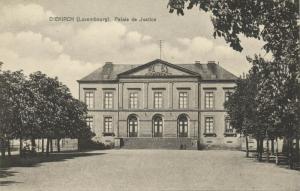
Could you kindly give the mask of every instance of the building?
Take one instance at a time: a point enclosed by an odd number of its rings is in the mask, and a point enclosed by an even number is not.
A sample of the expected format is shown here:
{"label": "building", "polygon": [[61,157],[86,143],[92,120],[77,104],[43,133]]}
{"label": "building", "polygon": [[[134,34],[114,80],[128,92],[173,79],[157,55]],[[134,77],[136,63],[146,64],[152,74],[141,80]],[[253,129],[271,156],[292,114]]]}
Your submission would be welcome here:
{"label": "building", "polygon": [[110,62],[105,63],[105,65],[78,81],[79,85],[79,98],[87,104],[89,110],[87,118],[87,123],[96,134],[95,140],[106,142],[108,137],[120,138],[121,144],[124,148],[176,148],[186,149],[209,148],[232,148],[239,149],[241,146],[240,136],[235,133],[230,124],[223,105],[225,101],[233,90],[237,77],[214,62],[209,62],[205,64],[198,62],[191,64],[174,64],[159,59],[140,65],[134,65],[114,64]]}

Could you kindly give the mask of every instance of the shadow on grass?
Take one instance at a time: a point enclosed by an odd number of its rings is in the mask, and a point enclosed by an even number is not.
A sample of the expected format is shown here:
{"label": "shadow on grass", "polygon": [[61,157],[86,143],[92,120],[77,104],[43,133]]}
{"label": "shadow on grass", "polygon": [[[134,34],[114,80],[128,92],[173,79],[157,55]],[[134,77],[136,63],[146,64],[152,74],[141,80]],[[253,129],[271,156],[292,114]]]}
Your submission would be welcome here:
{"label": "shadow on grass", "polygon": [[18,155],[14,155],[10,157],[6,157],[5,159],[0,159],[0,186],[6,186],[10,184],[18,183],[22,183],[21,182],[9,181],[1,181],[1,178],[5,178],[13,176],[19,172],[9,170],[12,167],[23,167],[28,168],[37,167],[41,165],[42,163],[55,162],[60,162],[80,157],[84,157],[97,156],[105,154],[104,152],[102,153],[78,152],[74,151],[65,151],[67,152],[53,153],[52,153],[48,156],[44,155],[46,154],[39,153],[35,156],[27,156],[26,158],[22,158]]}
{"label": "shadow on grass", "polygon": [[0,181],[0,187],[3,186],[7,186],[11,184],[21,183],[23,182],[9,181]]}
{"label": "shadow on grass", "polygon": [[4,178],[12,176],[15,176],[13,175],[19,172],[14,171],[8,171],[8,168],[0,168],[0,178]]}

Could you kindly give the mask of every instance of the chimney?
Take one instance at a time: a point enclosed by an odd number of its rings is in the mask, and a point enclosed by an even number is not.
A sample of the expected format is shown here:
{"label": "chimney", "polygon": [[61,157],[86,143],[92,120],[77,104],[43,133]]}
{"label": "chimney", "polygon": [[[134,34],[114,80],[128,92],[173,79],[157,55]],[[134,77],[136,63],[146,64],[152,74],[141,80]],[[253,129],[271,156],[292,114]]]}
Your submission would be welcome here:
{"label": "chimney", "polygon": [[104,66],[108,65],[112,65],[114,63],[110,61],[108,61],[104,63],[106,64]]}
{"label": "chimney", "polygon": [[105,65],[103,67],[103,75],[104,79],[108,79],[113,69],[113,62],[105,62]]}

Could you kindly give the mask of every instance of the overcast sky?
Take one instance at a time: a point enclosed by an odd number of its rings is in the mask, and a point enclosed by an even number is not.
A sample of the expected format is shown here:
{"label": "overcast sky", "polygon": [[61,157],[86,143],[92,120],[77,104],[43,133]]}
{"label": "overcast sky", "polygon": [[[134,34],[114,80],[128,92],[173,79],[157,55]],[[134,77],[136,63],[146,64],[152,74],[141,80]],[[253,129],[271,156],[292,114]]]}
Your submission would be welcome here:
{"label": "overcast sky", "polygon": [[[107,60],[117,64],[142,64],[159,58],[159,40],[163,40],[163,59],[172,63],[192,63],[197,60],[204,63],[212,60],[219,61],[221,66],[237,75],[247,72],[250,67],[246,60],[247,55],[252,56],[256,53],[264,54],[261,50],[263,42],[242,37],[242,44],[244,48],[242,53],[232,50],[223,39],[213,39],[213,29],[209,14],[200,11],[196,8],[186,11],[185,17],[168,13],[167,4],[168,0],[113,0],[78,0],[70,1],[53,0],[49,1],[35,0],[1,0],[0,5],[0,61],[4,62],[4,69],[16,70],[23,69],[26,74],[39,70],[51,76],[56,76],[71,89],[74,96],[78,97],[78,86],[76,81],[103,65]],[[76,18],[74,22],[62,22],[48,21],[56,16],[61,17],[66,16],[75,17],[95,17],[99,18],[110,17],[111,22],[76,22]],[[141,18],[155,18],[156,22],[114,22],[114,17]]]}

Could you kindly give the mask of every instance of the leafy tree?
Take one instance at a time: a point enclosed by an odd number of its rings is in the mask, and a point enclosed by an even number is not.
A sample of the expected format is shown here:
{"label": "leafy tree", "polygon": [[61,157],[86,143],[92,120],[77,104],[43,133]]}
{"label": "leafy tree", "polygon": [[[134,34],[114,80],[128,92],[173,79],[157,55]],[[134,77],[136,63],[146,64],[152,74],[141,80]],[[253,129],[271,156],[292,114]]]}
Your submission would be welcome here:
{"label": "leafy tree", "polygon": [[[60,145],[59,143],[62,138],[76,138],[80,139],[85,138],[90,138],[95,135],[90,130],[85,122],[85,118],[87,114],[87,108],[85,104],[73,98],[68,87],[59,82],[57,78],[51,78],[41,72],[36,72],[31,74],[27,77],[20,71],[13,72],[0,70],[0,129],[1,154],[4,158],[5,152],[6,142],[12,139],[20,139],[20,157],[23,153],[23,140],[31,140],[32,150],[35,151],[35,139],[47,139],[46,153],[48,156],[50,148],[52,148],[52,140],[57,138],[57,146],[59,152],[60,150]],[[0,69],[2,64],[0,62]]]}
{"label": "leafy tree", "polygon": [[[9,140],[10,135],[12,131],[12,127],[10,122],[12,119],[12,113],[10,109],[9,98],[7,95],[8,95],[9,90],[9,86],[7,82],[6,81],[6,76],[2,73],[1,69],[2,63],[0,63],[0,138],[1,156],[4,157],[5,157],[5,149],[6,141]],[[9,154],[10,156],[10,151]]]}
{"label": "leafy tree", "polygon": [[[274,135],[286,137],[289,141],[289,157],[291,162],[292,155],[291,144],[295,133],[300,128],[297,125],[297,103],[297,94],[299,87],[297,84],[297,75],[299,75],[299,27],[297,24],[297,18],[299,18],[299,1],[279,0],[215,0],[211,1],[207,0],[169,0],[170,12],[177,10],[177,14],[184,15],[183,9],[187,6],[188,10],[194,7],[199,7],[199,9],[211,13],[214,30],[214,37],[222,37],[234,50],[241,51],[243,49],[240,43],[240,34],[245,36],[263,40],[265,44],[263,47],[266,52],[271,52],[273,56],[273,61],[267,61],[259,56],[255,56],[254,58],[249,60],[255,69],[257,77],[257,93],[255,96],[255,102],[257,106],[258,116],[258,121],[260,121],[260,128],[256,130],[257,135],[268,138],[270,132]],[[292,161],[289,165],[292,166]]]}
{"label": "leafy tree", "polygon": [[246,142],[246,156],[249,157],[248,138],[249,135],[253,135],[258,140],[260,134],[256,134],[256,131],[259,127],[257,105],[255,101],[255,97],[257,93],[257,82],[255,74],[252,70],[249,75],[246,76],[246,78],[239,78],[236,83],[235,91],[230,96],[228,101],[225,102],[224,106],[227,111],[231,121],[231,124],[236,131],[244,135]]}
{"label": "leafy tree", "polygon": [[85,117],[87,113],[86,105],[79,101],[73,98],[68,87],[59,82],[57,78],[51,78],[40,72],[37,72],[30,75],[30,80],[32,83],[32,87],[36,89],[38,97],[37,102],[37,108],[36,113],[39,123],[40,130],[42,138],[46,138],[47,140],[46,154],[48,155],[51,149],[52,145],[52,139],[56,139],[58,151],[60,151],[60,145],[59,143],[62,138],[79,138],[84,135],[89,136],[93,136],[85,121]]}
{"label": "leafy tree", "polygon": [[6,109],[0,113],[2,113],[1,119],[3,120],[2,132],[3,130],[7,139],[16,138],[20,138],[20,155],[22,155],[23,139],[27,136],[28,133],[26,128],[30,120],[30,116],[28,111],[30,106],[29,102],[30,98],[28,93],[25,89],[25,85],[26,79],[24,74],[20,71],[13,72],[7,71],[3,71],[1,75],[1,92],[2,106],[4,106],[0,108]]}
{"label": "leafy tree", "polygon": [[264,40],[266,43],[264,47],[266,51],[272,51],[273,54],[280,54],[287,46],[288,42],[299,38],[298,36],[297,17],[299,14],[299,1],[294,2],[287,0],[169,0],[170,12],[177,10],[177,14],[184,15],[184,8],[191,9],[197,6],[201,11],[210,12],[212,15],[212,22],[215,30],[213,35],[215,36],[223,37],[230,46],[234,49],[240,51],[243,49],[240,43],[240,39],[239,34],[244,34],[245,36]]}

